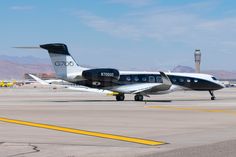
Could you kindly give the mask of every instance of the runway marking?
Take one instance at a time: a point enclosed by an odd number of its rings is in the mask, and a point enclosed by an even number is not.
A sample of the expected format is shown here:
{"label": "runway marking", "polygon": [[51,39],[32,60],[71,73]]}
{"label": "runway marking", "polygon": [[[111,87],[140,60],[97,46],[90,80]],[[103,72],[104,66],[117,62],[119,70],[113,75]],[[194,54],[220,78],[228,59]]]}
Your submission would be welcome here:
{"label": "runway marking", "polygon": [[111,139],[116,140],[129,142],[141,144],[145,145],[156,146],[166,144],[165,142],[151,140],[138,138],[129,137],[125,136],[110,134],[96,132],[83,130],[76,129],[63,127],[59,126],[45,124],[29,122],[25,121],[11,119],[0,117],[0,121],[10,123],[22,125],[34,127],[43,128],[47,129],[54,130],[71,133],[85,135],[97,137]]}
{"label": "runway marking", "polygon": [[193,108],[181,107],[165,106],[145,106],[143,107],[150,108],[162,109],[177,110],[192,111],[200,112],[204,112],[217,113],[221,113],[232,114],[236,115],[236,111],[229,110],[223,109],[211,109],[197,108]]}

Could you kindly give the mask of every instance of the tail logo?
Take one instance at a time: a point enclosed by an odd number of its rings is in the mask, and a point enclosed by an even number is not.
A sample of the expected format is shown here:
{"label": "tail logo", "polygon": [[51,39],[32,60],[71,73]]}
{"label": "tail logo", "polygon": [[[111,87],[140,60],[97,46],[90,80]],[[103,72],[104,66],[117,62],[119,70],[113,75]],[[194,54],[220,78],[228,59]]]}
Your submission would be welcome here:
{"label": "tail logo", "polygon": [[74,66],[75,63],[72,61],[67,62],[69,61],[55,61],[54,65],[57,66]]}

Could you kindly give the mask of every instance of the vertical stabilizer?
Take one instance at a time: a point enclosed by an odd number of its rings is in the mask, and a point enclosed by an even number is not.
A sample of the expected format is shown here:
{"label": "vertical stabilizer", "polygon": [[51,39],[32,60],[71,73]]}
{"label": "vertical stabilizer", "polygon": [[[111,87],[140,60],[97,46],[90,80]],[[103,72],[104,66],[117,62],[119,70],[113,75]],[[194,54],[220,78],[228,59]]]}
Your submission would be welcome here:
{"label": "vertical stabilizer", "polygon": [[52,44],[48,44],[40,45],[41,48],[48,50],[54,69],[56,73],[57,77],[64,79],[65,79],[71,76],[76,73],[82,73],[83,68],[79,66],[73,58],[69,53],[67,46],[64,44],[58,43],[54,43]]}

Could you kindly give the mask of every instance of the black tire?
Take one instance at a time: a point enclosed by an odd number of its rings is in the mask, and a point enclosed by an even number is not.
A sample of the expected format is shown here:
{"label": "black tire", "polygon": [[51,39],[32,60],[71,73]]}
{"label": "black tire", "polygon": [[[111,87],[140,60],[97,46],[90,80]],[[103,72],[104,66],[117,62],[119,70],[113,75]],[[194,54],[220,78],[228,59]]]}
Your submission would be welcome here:
{"label": "black tire", "polygon": [[137,101],[143,101],[143,95],[135,95],[134,100]]}
{"label": "black tire", "polygon": [[143,95],[139,95],[139,101],[143,101]]}
{"label": "black tire", "polygon": [[215,97],[211,97],[211,100],[215,100]]}
{"label": "black tire", "polygon": [[135,95],[134,98],[135,101],[139,101],[138,95]]}
{"label": "black tire", "polygon": [[116,95],[116,100],[119,101],[124,101],[125,97],[124,94],[118,94],[120,95]]}

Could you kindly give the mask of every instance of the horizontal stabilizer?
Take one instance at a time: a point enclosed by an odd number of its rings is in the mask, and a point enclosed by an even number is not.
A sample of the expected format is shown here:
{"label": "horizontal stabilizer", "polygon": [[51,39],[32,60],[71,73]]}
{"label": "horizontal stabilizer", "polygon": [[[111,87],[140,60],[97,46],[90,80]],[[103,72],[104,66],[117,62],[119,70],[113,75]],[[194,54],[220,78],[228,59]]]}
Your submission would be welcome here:
{"label": "horizontal stabilizer", "polygon": [[23,49],[42,49],[39,47],[35,47],[31,46],[27,47],[26,46],[24,47],[14,47],[12,48]]}
{"label": "horizontal stabilizer", "polygon": [[61,43],[51,43],[53,44],[48,44],[40,45],[41,48],[48,50],[49,54],[50,53],[65,55],[70,55],[68,49],[66,45]]}

